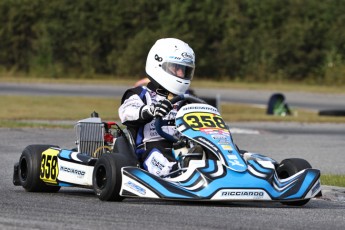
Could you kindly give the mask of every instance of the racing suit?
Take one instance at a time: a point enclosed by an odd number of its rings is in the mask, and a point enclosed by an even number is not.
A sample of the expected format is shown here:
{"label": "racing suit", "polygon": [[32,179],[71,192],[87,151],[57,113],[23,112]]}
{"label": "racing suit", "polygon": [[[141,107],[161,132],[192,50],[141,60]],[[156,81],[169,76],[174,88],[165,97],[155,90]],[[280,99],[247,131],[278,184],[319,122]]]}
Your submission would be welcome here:
{"label": "racing suit", "polygon": [[[158,176],[165,176],[171,171],[177,168],[176,160],[172,153],[172,143],[166,140],[157,133],[155,128],[153,116],[145,117],[142,116],[142,110],[146,104],[147,106],[155,105],[168,97],[168,92],[156,88],[153,83],[149,83],[147,87],[141,86],[129,89],[123,95],[119,109],[119,116],[123,124],[126,125],[133,137],[136,145],[136,151],[139,161],[146,170]],[[175,104],[172,109],[162,120],[168,121],[168,125],[161,127],[163,131],[171,135],[176,135],[175,122],[174,122],[177,111],[177,104]]]}

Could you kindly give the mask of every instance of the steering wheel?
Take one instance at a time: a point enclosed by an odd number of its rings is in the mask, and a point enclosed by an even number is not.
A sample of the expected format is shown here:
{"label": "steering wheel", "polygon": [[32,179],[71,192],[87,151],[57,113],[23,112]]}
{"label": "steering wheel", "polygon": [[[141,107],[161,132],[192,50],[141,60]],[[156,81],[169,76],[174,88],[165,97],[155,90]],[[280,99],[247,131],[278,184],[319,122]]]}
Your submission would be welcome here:
{"label": "steering wheel", "polygon": [[[164,126],[165,125],[163,120],[162,117],[157,116],[155,122],[155,127],[158,134],[167,140],[175,143],[176,142],[178,141],[175,137],[167,133],[162,130],[162,126]],[[185,100],[192,103],[202,103],[207,104],[204,100],[188,94],[182,94],[176,96],[170,100],[171,104],[174,104],[178,102],[179,101]]]}

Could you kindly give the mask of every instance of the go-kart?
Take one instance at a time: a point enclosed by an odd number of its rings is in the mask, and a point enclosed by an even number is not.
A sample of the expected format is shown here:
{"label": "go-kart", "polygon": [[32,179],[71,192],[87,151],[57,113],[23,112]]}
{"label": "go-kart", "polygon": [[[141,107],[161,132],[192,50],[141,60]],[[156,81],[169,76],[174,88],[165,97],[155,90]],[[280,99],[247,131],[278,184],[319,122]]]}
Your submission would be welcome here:
{"label": "go-kart", "polygon": [[312,168],[310,164],[305,160],[297,158],[286,159],[279,163],[272,159],[263,155],[240,150],[234,142],[228,126],[224,121],[216,108],[204,103],[201,99],[185,94],[174,97],[170,102],[187,101],[179,108],[175,121],[176,128],[179,133],[178,138],[164,132],[165,121],[160,118],[156,118],[155,125],[158,133],[166,139],[174,143],[172,151],[178,163],[178,169],[163,177],[156,176],[144,170],[136,155],[136,149],[133,138],[128,130],[119,126],[114,122],[102,122],[100,118],[96,116],[81,120],[75,126],[77,137],[77,149],[64,149],[51,145],[29,145],[23,151],[18,162],[14,166],[13,183],[24,187],[27,192],[56,192],[62,187],[74,186],[92,189],[100,200],[109,201],[120,201],[127,197],[138,197],[173,200],[196,201],[276,201],[288,205],[300,206],[305,204],[312,198],[321,194],[320,171]]}

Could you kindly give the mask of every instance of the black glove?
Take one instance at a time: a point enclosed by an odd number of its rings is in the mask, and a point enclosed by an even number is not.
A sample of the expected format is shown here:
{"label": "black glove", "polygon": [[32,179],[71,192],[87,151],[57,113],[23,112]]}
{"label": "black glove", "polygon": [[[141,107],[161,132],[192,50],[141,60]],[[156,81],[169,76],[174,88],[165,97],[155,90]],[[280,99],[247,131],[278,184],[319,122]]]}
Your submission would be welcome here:
{"label": "black glove", "polygon": [[155,106],[154,112],[154,116],[157,117],[157,116],[160,117],[164,117],[172,110],[173,106],[169,100],[167,99],[165,99],[161,101]]}
{"label": "black glove", "polygon": [[146,105],[141,107],[140,110],[140,117],[141,119],[146,121],[151,120],[153,119],[155,110],[155,105],[153,104],[149,105]]}

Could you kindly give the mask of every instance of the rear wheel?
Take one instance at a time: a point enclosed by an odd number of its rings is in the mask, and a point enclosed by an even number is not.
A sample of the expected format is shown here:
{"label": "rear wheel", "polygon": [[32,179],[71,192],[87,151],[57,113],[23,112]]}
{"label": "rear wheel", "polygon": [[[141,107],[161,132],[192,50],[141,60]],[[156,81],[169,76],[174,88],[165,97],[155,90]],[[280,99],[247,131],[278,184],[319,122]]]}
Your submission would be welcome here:
{"label": "rear wheel", "polygon": [[[284,160],[278,165],[277,170],[278,177],[281,179],[284,179],[289,177],[303,170],[308,168],[312,168],[308,161],[298,158],[293,158],[289,159]],[[309,202],[310,199],[304,199],[306,200],[295,201],[291,201],[281,202],[282,204],[296,206],[302,206]]]}
{"label": "rear wheel", "polygon": [[45,184],[40,178],[40,169],[42,152],[43,152],[51,147],[55,147],[57,146],[45,145],[28,145],[23,151],[19,161],[18,168],[18,173],[19,183],[24,187],[26,191],[31,192],[56,192],[60,190],[60,186],[53,186]]}
{"label": "rear wheel", "polygon": [[94,168],[93,177],[93,187],[94,191],[99,199],[103,201],[122,201],[125,197],[120,196],[120,192],[121,186],[122,181],[121,168],[125,166],[129,166],[127,160],[124,155],[120,154],[103,154],[97,161]]}

